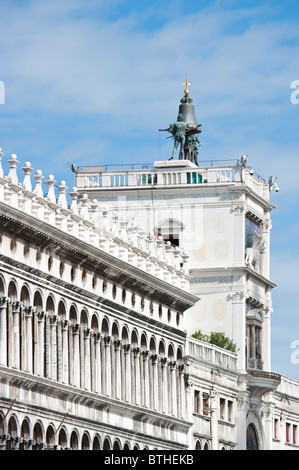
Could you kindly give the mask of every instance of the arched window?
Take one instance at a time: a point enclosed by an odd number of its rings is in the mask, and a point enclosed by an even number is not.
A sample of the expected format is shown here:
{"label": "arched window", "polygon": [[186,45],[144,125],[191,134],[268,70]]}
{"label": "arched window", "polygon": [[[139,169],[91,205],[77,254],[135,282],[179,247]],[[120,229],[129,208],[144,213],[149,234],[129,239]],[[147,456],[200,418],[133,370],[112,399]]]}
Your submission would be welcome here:
{"label": "arched window", "polygon": [[170,241],[171,244],[175,246],[180,246],[180,234],[183,230],[183,224],[178,220],[171,218],[163,220],[160,224],[156,229],[156,233],[154,233],[158,236],[161,236],[165,242]]}

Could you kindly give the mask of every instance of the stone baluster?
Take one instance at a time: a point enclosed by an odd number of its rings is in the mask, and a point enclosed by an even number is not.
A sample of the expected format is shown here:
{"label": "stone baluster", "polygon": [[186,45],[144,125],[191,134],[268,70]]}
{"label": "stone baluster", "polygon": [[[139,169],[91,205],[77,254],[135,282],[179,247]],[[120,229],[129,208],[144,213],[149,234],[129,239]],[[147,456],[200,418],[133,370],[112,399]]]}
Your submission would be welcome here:
{"label": "stone baluster", "polygon": [[47,181],[48,187],[47,203],[48,202],[46,209],[45,207],[45,216],[46,222],[50,223],[51,225],[55,225],[55,213],[57,208],[56,203],[56,199],[55,190],[54,185],[55,187],[56,182],[53,175],[49,175],[49,177]]}
{"label": "stone baluster", "polygon": [[7,178],[11,184],[16,185],[18,185],[18,177],[16,167],[17,169],[17,164],[20,162],[17,160],[17,156],[14,154],[13,153],[8,161],[10,165],[10,170]]}
{"label": "stone baluster", "polygon": [[11,186],[7,188],[7,192],[6,197],[8,203],[15,207],[18,207],[18,203],[19,193],[22,189],[21,185],[19,185],[17,171],[16,169],[19,162],[16,155],[12,153],[10,161],[9,159],[8,161],[10,164],[10,170],[7,179],[10,182]]}
{"label": "stone baluster", "polygon": [[44,220],[44,208],[46,204],[46,201],[43,196],[42,181],[44,177],[43,176],[41,171],[37,170],[36,174],[34,176],[36,182],[35,184],[35,188],[32,193],[36,195],[34,196],[32,200],[32,204],[31,208],[32,214],[40,220]]}
{"label": "stone baluster", "polygon": [[165,259],[167,263],[167,264],[172,265],[172,264],[173,258],[172,260],[173,253],[172,246],[170,241],[167,241],[165,244]]}
{"label": "stone baluster", "polygon": [[35,193],[37,197],[42,198],[44,197],[42,185],[42,181],[44,178],[44,177],[41,170],[37,170],[35,175],[34,176],[35,180],[36,180],[34,192]]}
{"label": "stone baluster", "polygon": [[127,235],[127,231],[128,221],[122,218],[119,221],[120,228],[120,232],[119,235],[121,239],[125,242],[128,240]]}
{"label": "stone baluster", "polygon": [[83,219],[88,220],[89,220],[89,214],[88,205],[89,199],[87,194],[85,193],[84,193],[81,199],[80,215]]}
{"label": "stone baluster", "polygon": [[72,192],[69,192],[70,196],[72,200],[72,201],[70,209],[73,214],[78,215],[79,215],[78,202],[79,193],[76,187],[73,187],[73,188]]}
{"label": "stone baluster", "polygon": [[57,203],[62,209],[68,209],[68,205],[67,201],[66,192],[68,188],[67,189],[66,182],[62,180],[59,186],[59,195]]}
{"label": "stone baluster", "polygon": [[24,175],[23,186],[24,190],[28,191],[32,191],[31,174],[32,171],[31,164],[30,162],[26,162],[24,167],[21,169],[24,171]]}
{"label": "stone baluster", "polygon": [[48,186],[48,191],[47,200],[51,203],[56,204],[56,199],[55,190],[54,185],[55,187],[56,182],[53,175],[49,175],[47,182]]}
{"label": "stone baluster", "polygon": [[160,236],[158,236],[156,242],[156,257],[161,260],[164,259],[164,241],[162,237]]}

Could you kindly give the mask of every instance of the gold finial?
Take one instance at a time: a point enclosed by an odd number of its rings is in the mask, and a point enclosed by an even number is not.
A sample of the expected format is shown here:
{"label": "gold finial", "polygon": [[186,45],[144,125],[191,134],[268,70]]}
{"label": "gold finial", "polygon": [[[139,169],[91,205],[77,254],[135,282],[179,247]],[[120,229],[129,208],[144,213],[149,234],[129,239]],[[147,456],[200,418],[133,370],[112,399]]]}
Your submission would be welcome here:
{"label": "gold finial", "polygon": [[185,82],[181,83],[184,85],[185,85],[185,89],[184,91],[185,95],[188,95],[189,94],[188,85],[192,85],[188,82],[187,76],[186,74],[186,77]]}

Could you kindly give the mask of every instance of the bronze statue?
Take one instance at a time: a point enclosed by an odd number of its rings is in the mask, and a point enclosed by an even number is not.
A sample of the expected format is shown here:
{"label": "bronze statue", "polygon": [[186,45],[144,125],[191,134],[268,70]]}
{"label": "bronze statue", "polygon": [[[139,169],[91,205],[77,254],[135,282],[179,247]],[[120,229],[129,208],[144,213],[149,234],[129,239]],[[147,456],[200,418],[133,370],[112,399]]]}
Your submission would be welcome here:
{"label": "bronze statue", "polygon": [[189,95],[188,85],[189,85],[187,78],[183,84],[185,85],[184,96],[181,100],[181,104],[179,107],[179,114],[175,123],[170,125],[168,129],[160,129],[160,131],[168,131],[174,139],[174,145],[172,154],[169,160],[173,159],[179,145],[180,145],[179,160],[188,160],[198,165],[197,157],[198,155],[198,148],[201,144],[197,136],[201,131],[200,126],[197,122],[195,117],[194,106]]}

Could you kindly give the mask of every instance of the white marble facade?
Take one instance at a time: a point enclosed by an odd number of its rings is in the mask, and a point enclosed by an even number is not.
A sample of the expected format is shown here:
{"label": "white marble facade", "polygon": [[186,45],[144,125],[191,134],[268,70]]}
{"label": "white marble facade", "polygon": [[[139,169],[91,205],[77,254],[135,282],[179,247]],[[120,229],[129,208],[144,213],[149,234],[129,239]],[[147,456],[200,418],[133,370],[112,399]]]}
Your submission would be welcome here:
{"label": "white marble facade", "polygon": [[[57,186],[53,175],[44,180],[42,171],[33,172],[29,161],[22,166],[14,154],[8,160],[8,175],[0,167],[0,215],[1,219],[0,264],[0,449],[190,450],[247,449],[247,438],[261,449],[296,448],[296,427],[299,420],[298,383],[271,372],[270,343],[271,290],[275,285],[269,279],[269,239],[271,202],[267,185],[252,177],[245,168],[195,168],[187,162],[158,162],[151,170],[122,173],[86,171],[76,175],[76,186],[68,194],[64,181]],[[255,226],[262,234],[265,245],[257,270],[245,263],[246,235],[254,233]],[[190,337],[198,329],[207,332],[222,331],[237,344],[238,352],[231,352]]]}

